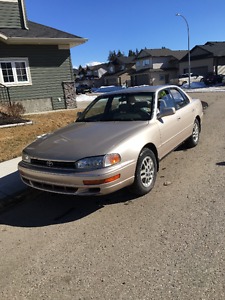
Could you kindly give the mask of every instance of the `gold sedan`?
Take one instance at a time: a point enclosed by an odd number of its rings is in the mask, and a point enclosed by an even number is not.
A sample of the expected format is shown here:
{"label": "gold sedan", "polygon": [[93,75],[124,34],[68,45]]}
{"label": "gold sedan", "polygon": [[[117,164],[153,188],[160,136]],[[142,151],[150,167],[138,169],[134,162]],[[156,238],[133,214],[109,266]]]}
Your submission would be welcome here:
{"label": "gold sedan", "polygon": [[201,101],[197,99],[191,99],[181,88],[171,85],[165,86],[147,86],[124,89],[104,94],[98,97],[80,114],[75,122],[55,132],[41,137],[24,149],[21,161],[18,166],[21,177],[24,183],[34,188],[57,193],[79,195],[101,195],[111,193],[128,186],[130,191],[137,195],[143,195],[147,193],[153,188],[156,178],[160,160],[186,140],[188,147],[192,147],[198,145],[202,122],[203,113]]}

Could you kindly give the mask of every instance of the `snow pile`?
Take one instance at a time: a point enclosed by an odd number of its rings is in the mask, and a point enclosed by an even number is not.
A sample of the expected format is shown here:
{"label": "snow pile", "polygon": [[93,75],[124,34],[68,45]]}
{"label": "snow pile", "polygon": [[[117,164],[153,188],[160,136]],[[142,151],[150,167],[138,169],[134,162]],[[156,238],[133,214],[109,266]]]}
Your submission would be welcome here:
{"label": "snow pile", "polygon": [[76,101],[81,102],[90,102],[94,100],[97,96],[98,95],[92,94],[94,95],[90,94],[81,94],[76,96]]}
{"label": "snow pile", "polygon": [[118,86],[100,86],[102,87],[93,90],[94,93],[103,93],[110,92],[120,90],[124,87]]}
{"label": "snow pile", "polygon": [[190,92],[216,92],[220,91],[224,92],[225,90],[225,86],[221,84],[219,84],[215,86],[208,86],[206,85],[202,82],[193,82],[190,84],[190,88],[189,90],[189,85],[187,84],[182,85],[182,87],[185,91]]}
{"label": "snow pile", "polygon": [[79,102],[90,102],[94,100],[99,94],[109,92],[116,91],[122,89],[122,87],[118,86],[101,86],[101,87],[96,89],[92,89],[92,92],[94,93],[89,94],[85,94],[77,95],[76,97],[76,101]]}

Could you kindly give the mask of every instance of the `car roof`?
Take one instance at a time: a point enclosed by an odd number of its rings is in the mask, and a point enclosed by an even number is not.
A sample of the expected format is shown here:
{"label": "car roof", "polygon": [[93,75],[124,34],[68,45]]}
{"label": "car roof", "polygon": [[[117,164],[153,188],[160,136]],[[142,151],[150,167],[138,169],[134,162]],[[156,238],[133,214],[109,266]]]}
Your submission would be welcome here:
{"label": "car roof", "polygon": [[103,93],[103,95],[110,95],[125,94],[140,93],[145,92],[149,92],[154,93],[158,91],[159,90],[164,88],[164,89],[173,87],[177,88],[177,86],[173,85],[157,85],[155,86],[140,86],[124,88],[120,89],[120,90]]}

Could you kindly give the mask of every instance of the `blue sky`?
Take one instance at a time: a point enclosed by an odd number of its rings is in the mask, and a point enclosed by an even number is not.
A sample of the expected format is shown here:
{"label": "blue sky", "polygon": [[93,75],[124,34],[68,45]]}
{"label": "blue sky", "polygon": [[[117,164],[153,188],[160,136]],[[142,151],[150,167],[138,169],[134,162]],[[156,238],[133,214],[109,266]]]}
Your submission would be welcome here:
{"label": "blue sky", "polygon": [[209,0],[157,0],[140,0],[136,1],[128,0],[62,0],[25,0],[28,18],[29,20],[59,29],[88,39],[86,43],[71,49],[73,67],[84,66],[89,63],[96,62],[107,62],[109,51],[120,51],[127,55],[129,50],[140,50],[146,47],[150,49],[155,48],[167,47],[173,50],[182,50],[187,49],[187,27],[185,21],[180,17],[175,17],[176,13],[180,13],[187,19],[190,30],[190,49],[197,45],[201,45],[209,41],[225,41],[225,19],[224,15],[225,11],[225,0],[219,0],[215,1]]}

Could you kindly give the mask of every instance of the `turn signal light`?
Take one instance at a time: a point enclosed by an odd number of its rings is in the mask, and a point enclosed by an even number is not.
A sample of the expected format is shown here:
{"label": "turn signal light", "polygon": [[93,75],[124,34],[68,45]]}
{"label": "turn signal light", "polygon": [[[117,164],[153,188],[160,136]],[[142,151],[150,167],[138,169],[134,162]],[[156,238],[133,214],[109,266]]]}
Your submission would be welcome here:
{"label": "turn signal light", "polygon": [[120,178],[121,175],[119,174],[116,175],[105,179],[95,180],[85,180],[83,181],[84,185],[96,185],[108,183],[112,182]]}
{"label": "turn signal light", "polygon": [[113,154],[107,154],[105,157],[105,166],[111,166],[120,162],[121,160],[121,159],[120,155],[116,153],[111,153]]}

